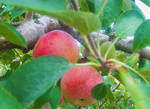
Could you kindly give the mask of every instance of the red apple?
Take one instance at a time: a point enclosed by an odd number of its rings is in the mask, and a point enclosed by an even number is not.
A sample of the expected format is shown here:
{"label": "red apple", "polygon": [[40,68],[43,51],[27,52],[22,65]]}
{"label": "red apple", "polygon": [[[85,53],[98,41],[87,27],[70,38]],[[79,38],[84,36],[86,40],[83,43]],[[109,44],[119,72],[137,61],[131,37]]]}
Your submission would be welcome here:
{"label": "red apple", "polygon": [[89,66],[75,66],[70,70],[62,77],[61,82],[61,90],[63,95],[66,100],[72,104],[80,106],[84,106],[92,104],[96,102],[96,100],[92,98],[91,92],[92,88],[98,84],[103,82],[102,76],[101,76],[99,72],[96,71],[93,67]]}
{"label": "red apple", "polygon": [[46,55],[55,55],[63,57],[67,59],[72,63],[75,63],[77,61],[79,54],[79,48],[77,43],[75,39],[69,34],[63,31],[59,30],[55,30],[50,32],[49,32],[41,37],[35,46],[33,51],[33,55],[35,58]]}

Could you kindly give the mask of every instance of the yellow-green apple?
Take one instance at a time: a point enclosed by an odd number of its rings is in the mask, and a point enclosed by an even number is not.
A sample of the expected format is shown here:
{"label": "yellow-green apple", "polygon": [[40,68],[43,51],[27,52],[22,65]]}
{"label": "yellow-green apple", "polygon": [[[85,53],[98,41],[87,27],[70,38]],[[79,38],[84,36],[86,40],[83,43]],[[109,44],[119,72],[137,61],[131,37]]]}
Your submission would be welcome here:
{"label": "yellow-green apple", "polygon": [[103,80],[101,74],[94,69],[93,67],[89,66],[74,66],[62,77],[61,82],[61,90],[63,95],[66,100],[72,104],[80,106],[84,106],[92,104],[96,102],[96,100],[92,98],[91,92],[92,88],[98,84],[103,82]]}
{"label": "yellow-green apple", "polygon": [[59,30],[55,30],[50,32],[49,32],[41,37],[38,41],[34,48],[33,53],[33,55],[35,58],[46,55],[55,55],[63,57],[70,61],[71,63],[75,63],[77,61],[79,54],[79,47],[75,39],[69,34],[63,31]]}

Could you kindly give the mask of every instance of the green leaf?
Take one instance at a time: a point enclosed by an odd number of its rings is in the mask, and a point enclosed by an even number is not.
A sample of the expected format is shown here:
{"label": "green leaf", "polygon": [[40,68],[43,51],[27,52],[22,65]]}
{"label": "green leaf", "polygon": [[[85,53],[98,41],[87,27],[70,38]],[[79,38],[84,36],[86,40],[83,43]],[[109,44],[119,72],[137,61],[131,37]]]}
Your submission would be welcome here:
{"label": "green leaf", "polygon": [[17,100],[15,97],[13,97],[10,93],[5,90],[1,88],[0,89],[0,109],[23,109],[21,105]]}
{"label": "green leaf", "polygon": [[89,11],[89,8],[87,3],[86,0],[78,0],[79,5],[80,9],[80,11],[85,11],[85,12]]}
{"label": "green leaf", "polygon": [[143,3],[149,6],[150,6],[150,0],[141,0]]}
{"label": "green leaf", "polygon": [[0,16],[1,16],[5,13],[7,12],[7,13],[13,9],[13,7],[8,5],[6,5],[6,7],[0,12]]}
{"label": "green leaf", "polygon": [[128,70],[121,68],[119,68],[117,69],[120,74],[121,80],[122,78],[123,83],[128,91],[129,91],[130,94],[132,99],[134,102],[136,109],[149,109],[150,101],[150,95],[149,93],[150,89],[149,85],[147,85],[144,83],[136,82],[129,73]]}
{"label": "green leaf", "polygon": [[[102,57],[105,57],[106,53],[107,51],[108,53],[107,58],[107,59],[116,58],[116,50],[114,45],[111,44],[113,43],[108,41],[104,43],[100,46],[100,49]],[[110,47],[111,47],[111,48],[110,49]],[[108,50],[109,50],[110,51],[108,51]]]}
{"label": "green leaf", "polygon": [[132,9],[132,5],[131,4],[132,0],[122,0],[123,7],[122,5],[123,12],[124,11],[131,10]]}
{"label": "green leaf", "polygon": [[65,10],[66,8],[65,0],[5,0],[7,4],[19,7],[24,8],[30,9],[34,11],[54,11]]}
{"label": "green leaf", "polygon": [[3,52],[2,52],[0,56],[0,61],[5,65],[9,64],[14,60],[16,56],[15,57],[15,52],[12,50],[7,50]]}
{"label": "green leaf", "polygon": [[52,109],[57,109],[57,105],[58,105],[61,99],[61,91],[59,87],[55,86],[54,86],[49,89],[49,90],[36,100],[34,105],[36,105],[34,107],[35,109],[42,106],[44,104],[48,102],[50,103]]}
{"label": "green leaf", "polygon": [[139,26],[144,20],[144,18],[138,11],[134,10],[130,10],[125,12],[124,12],[116,22],[114,27],[116,32],[117,37],[126,38],[126,37],[134,35],[135,32]]}
{"label": "green leaf", "polygon": [[33,60],[32,61],[22,65],[19,69],[16,70],[16,72],[13,72],[6,81],[2,81],[0,84],[13,94],[21,103],[24,107],[28,106],[29,105],[38,98],[46,92],[56,81],[57,80],[59,80],[72,66],[67,60],[61,57],[57,56],[44,56]]}
{"label": "green leaf", "polygon": [[87,12],[79,12],[71,10],[69,11],[54,12],[50,12],[46,14],[52,17],[54,17],[58,19],[66,24],[74,27],[80,32],[85,35],[86,35],[94,31],[94,30],[98,30],[96,29],[100,28],[100,26],[101,24],[99,19],[97,15]]}
{"label": "green leaf", "polygon": [[11,13],[12,20],[13,19],[23,14],[25,11],[21,9],[15,9],[11,10],[10,14]]}
{"label": "green leaf", "polygon": [[10,67],[12,72],[16,71],[16,70],[20,65],[20,61],[15,61],[11,63]]}
{"label": "green leaf", "polygon": [[149,31],[150,24],[150,20],[147,20],[145,21],[139,26],[134,35],[133,50],[135,50],[135,51],[146,47],[146,46],[150,45],[150,29]]}
{"label": "green leaf", "polygon": [[3,36],[9,41],[17,45],[27,48],[27,45],[23,37],[20,33],[20,32],[17,31],[12,25],[5,23],[1,21],[0,22],[0,37]]}
{"label": "green leaf", "polygon": [[92,89],[91,94],[92,92],[92,97],[96,99],[97,100],[101,100],[105,98],[107,94],[107,86],[103,83],[97,85],[93,88]]}
{"label": "green leaf", "polygon": [[[100,19],[103,27],[107,27],[108,26],[114,21],[115,21],[120,14],[122,7],[122,0],[107,0],[107,2],[103,10],[103,11],[100,16]],[[87,2],[91,12],[98,13],[98,12],[101,8],[104,2],[104,0],[87,0]]]}
{"label": "green leaf", "polygon": [[56,87],[52,87],[51,92],[49,94],[49,99],[50,97],[49,101],[50,105],[51,105],[52,109],[57,109],[57,107],[61,99],[61,89],[60,88],[55,86]]}
{"label": "green leaf", "polygon": [[105,27],[109,25],[116,20],[119,16],[121,12],[122,5],[121,1],[122,3],[122,0],[108,0],[108,1],[105,7],[104,8],[104,9],[101,15],[100,16],[100,17],[103,27]]}
{"label": "green leaf", "polygon": [[150,67],[145,67],[141,69],[139,70],[141,71],[139,71],[142,76],[143,74],[143,76],[149,83],[150,85]]}
{"label": "green leaf", "polygon": [[137,64],[139,59],[137,54],[135,53],[133,54],[127,59],[126,59],[125,63],[130,66],[133,67]]}
{"label": "green leaf", "polygon": [[[79,12],[71,10],[68,10],[64,11],[65,3],[63,0],[51,0],[44,2],[46,1],[41,0],[35,1],[37,0],[23,0],[23,2],[19,0],[15,0],[11,1],[12,0],[7,0],[7,3],[12,5],[16,6],[30,10],[41,13],[41,14],[45,14],[50,16],[56,18],[61,21],[68,25],[75,27],[78,31],[85,35],[89,34],[91,32],[100,28],[100,21],[97,15],[91,13],[83,12]],[[32,5],[32,1],[34,2]],[[64,2],[64,6],[63,4],[62,2]]]}

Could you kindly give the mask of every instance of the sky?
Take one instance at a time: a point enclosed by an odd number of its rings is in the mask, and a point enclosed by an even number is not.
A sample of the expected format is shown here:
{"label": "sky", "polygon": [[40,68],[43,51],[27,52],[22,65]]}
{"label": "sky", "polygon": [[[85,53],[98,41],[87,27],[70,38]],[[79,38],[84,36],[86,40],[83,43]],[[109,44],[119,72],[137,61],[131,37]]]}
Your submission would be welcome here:
{"label": "sky", "polygon": [[143,13],[146,18],[146,19],[150,19],[150,7],[149,7],[139,0],[135,0],[136,3]]}

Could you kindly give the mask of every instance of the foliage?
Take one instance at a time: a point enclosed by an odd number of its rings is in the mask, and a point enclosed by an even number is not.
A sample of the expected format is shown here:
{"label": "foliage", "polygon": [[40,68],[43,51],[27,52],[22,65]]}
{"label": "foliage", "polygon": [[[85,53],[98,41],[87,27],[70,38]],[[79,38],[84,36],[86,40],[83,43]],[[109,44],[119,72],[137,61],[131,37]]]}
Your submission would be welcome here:
{"label": "foliage", "polygon": [[[135,53],[150,45],[150,33],[149,29],[150,25],[150,20],[145,18],[142,12],[133,0],[78,0],[79,11],[73,9],[74,5],[71,0],[0,0],[0,39],[4,38],[10,42],[22,48],[28,48],[26,42],[23,36],[17,30],[14,24],[26,20],[25,16],[30,12],[46,15],[53,17],[66,24],[73,27],[80,32],[84,41],[85,51],[89,51],[88,56],[84,57],[84,50],[79,51],[81,55],[78,63],[71,64],[65,59],[59,56],[51,55],[53,56],[43,56],[34,60],[32,50],[26,52],[22,49],[11,49],[0,52],[0,109],[41,109],[44,104],[48,102],[51,105],[52,109],[57,109],[58,107],[61,109],[74,109],[78,107],[71,104],[70,105],[65,98],[63,103],[59,105],[62,95],[60,85],[61,78],[72,66],[79,65],[92,65],[103,77],[103,83],[99,84],[92,88],[91,93],[92,97],[96,99],[97,102],[89,106],[82,107],[85,109],[95,109],[99,108],[106,109],[110,108],[117,109],[149,109],[150,101],[150,72],[150,60],[141,58]],[[133,44],[132,53],[126,53],[116,49],[115,45],[118,39],[127,38],[132,36],[134,37]],[[99,31],[110,36],[114,36],[110,42],[99,43],[100,37],[95,38],[96,51],[93,47],[88,36],[93,31],[99,32]],[[140,0],[148,6],[150,6],[149,0]],[[83,45],[79,45],[80,49],[84,49]],[[109,69],[104,65],[110,65]],[[103,63],[100,58],[104,59]],[[69,6],[70,10],[67,10]],[[94,52],[97,51],[97,54]]]}

